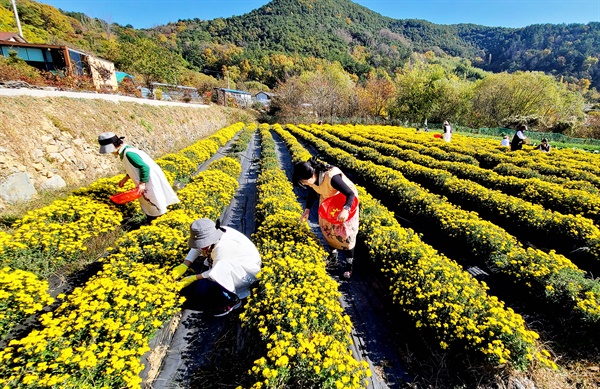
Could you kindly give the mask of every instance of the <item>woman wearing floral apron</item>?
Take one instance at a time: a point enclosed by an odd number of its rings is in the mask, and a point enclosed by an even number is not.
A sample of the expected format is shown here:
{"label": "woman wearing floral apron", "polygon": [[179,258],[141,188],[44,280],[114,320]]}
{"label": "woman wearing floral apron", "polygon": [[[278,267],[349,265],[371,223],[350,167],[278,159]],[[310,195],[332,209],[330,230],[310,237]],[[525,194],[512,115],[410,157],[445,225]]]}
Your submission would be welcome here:
{"label": "woman wearing floral apron", "polygon": [[337,254],[337,250],[343,250],[346,260],[345,270],[343,274],[344,278],[349,279],[352,274],[352,268],[354,257],[354,249],[359,226],[359,210],[350,218],[348,218],[350,209],[355,197],[359,195],[355,185],[349,180],[339,168],[312,159],[306,162],[297,163],[294,167],[292,180],[295,185],[310,188],[305,210],[301,217],[301,221],[307,221],[312,206],[319,195],[319,205],[326,199],[332,197],[340,192],[347,198],[342,210],[337,217],[339,224],[334,224],[319,216],[319,225],[326,241],[332,249],[332,254]]}

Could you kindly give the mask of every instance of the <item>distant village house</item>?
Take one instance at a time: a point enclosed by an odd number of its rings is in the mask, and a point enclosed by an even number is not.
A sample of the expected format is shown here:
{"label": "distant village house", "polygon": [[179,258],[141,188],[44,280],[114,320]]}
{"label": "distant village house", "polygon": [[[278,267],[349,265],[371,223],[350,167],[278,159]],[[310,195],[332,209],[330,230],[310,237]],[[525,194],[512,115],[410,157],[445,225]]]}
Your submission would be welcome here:
{"label": "distant village house", "polygon": [[238,107],[243,108],[248,108],[251,104],[251,93],[244,91],[235,90],[223,88],[213,88],[213,98],[216,103],[220,105],[229,105],[230,99],[234,99]]}
{"label": "distant village house", "polygon": [[27,43],[21,36],[15,33],[0,32],[0,54],[8,58],[11,51],[16,52],[17,56],[25,61],[27,64],[40,70],[56,73],[65,72],[65,74],[79,76],[88,74],[92,78],[94,85],[97,89],[108,88],[115,90],[118,86],[114,65],[112,62],[66,46],[38,44]]}

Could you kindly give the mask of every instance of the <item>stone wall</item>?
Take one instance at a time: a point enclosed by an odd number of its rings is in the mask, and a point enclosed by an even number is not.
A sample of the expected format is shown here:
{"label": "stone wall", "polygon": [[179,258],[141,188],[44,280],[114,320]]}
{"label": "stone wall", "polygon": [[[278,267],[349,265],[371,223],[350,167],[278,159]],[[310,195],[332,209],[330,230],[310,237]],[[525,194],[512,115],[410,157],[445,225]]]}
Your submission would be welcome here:
{"label": "stone wall", "polygon": [[111,131],[120,136],[125,136],[125,141],[145,151],[155,158],[180,149],[212,134],[219,129],[234,122],[248,120],[247,114],[243,111],[217,106],[195,106],[185,107],[155,106],[136,103],[54,97],[43,98],[26,96],[10,97],[0,97],[0,200],[0,212],[13,203],[29,199],[38,192],[68,186],[77,187],[86,185],[98,178],[122,172],[120,160],[112,155],[102,155],[98,153],[97,135],[102,132]]}

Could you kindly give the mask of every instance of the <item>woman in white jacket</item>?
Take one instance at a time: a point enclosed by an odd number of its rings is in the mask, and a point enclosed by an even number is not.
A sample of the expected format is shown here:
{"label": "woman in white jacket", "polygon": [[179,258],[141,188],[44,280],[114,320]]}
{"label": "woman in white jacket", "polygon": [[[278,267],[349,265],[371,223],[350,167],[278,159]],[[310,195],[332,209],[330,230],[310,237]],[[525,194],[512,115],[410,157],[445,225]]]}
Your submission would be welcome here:
{"label": "woman in white jacket", "polygon": [[98,139],[101,154],[112,153],[119,156],[124,166],[127,175],[118,183],[119,187],[123,187],[128,180],[132,179],[140,195],[139,201],[141,209],[146,215],[148,223],[167,212],[167,207],[180,201],[169,183],[163,171],[148,154],[138,149],[124,143],[123,137],[119,137],[110,131],[99,135]]}
{"label": "woman in white jacket", "polygon": [[261,269],[261,258],[258,250],[249,238],[242,233],[230,227],[222,227],[208,218],[202,218],[193,222],[190,227],[190,237],[187,242],[190,250],[183,263],[172,269],[172,275],[176,278],[181,277],[198,257],[205,258],[204,265],[208,268],[203,272],[185,277],[182,281],[182,294],[187,297],[189,305],[192,309],[211,312],[215,316],[224,316],[241,305],[241,300],[249,295],[252,284],[257,280],[256,276]]}

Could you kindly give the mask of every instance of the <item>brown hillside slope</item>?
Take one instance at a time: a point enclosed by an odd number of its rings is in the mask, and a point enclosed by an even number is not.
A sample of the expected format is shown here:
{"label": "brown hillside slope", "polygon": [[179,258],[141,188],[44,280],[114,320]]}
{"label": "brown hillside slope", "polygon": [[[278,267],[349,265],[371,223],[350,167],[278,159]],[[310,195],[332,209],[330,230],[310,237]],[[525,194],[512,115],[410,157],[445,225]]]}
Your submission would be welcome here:
{"label": "brown hillside slope", "polygon": [[[245,111],[217,106],[203,107],[158,106],[128,102],[117,102],[95,99],[79,99],[60,97],[0,96],[0,186],[5,184],[9,176],[23,172],[27,173],[38,192],[51,177],[59,175],[69,186],[83,186],[100,177],[118,173],[120,168],[117,157],[98,154],[97,135],[102,132],[111,131],[125,137],[126,142],[142,149],[155,158],[169,152],[175,151],[210,135],[219,129],[234,122],[252,120]],[[10,204],[0,197],[0,211],[5,210]]]}

